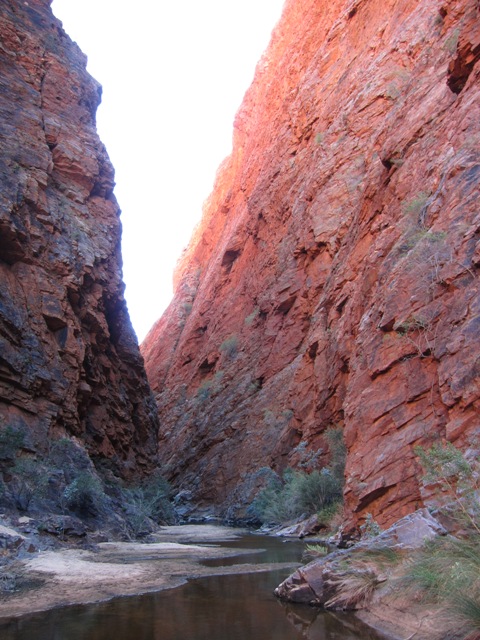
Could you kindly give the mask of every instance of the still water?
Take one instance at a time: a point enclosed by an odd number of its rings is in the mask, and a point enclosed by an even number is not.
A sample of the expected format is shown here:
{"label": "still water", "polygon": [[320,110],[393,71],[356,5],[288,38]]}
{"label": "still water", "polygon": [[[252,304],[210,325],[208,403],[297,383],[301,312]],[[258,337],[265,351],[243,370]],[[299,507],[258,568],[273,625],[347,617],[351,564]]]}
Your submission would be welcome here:
{"label": "still water", "polygon": [[[0,639],[5,640],[300,640],[381,640],[381,636],[369,630],[349,614],[333,615],[307,606],[282,604],[272,595],[272,591],[290,572],[284,569],[252,574],[215,576],[193,580],[178,588],[140,596],[121,598],[95,605],[68,607],[26,617],[4,624],[0,623]],[[262,547],[265,552],[235,558],[235,562],[282,562],[301,559],[302,545],[258,536],[246,536],[236,541],[230,541],[224,546],[243,548]],[[221,561],[222,565],[233,564],[232,557]]]}

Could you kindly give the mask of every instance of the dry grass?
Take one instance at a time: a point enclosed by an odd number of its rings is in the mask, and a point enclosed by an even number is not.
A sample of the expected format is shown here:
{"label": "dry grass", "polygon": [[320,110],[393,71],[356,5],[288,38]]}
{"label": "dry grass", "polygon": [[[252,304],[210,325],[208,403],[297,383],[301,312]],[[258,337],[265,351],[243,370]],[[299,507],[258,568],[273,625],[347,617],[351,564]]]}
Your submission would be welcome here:
{"label": "dry grass", "polygon": [[370,567],[361,568],[357,567],[338,572],[327,581],[327,584],[335,590],[335,594],[325,603],[325,608],[340,609],[358,609],[366,606],[370,601],[375,591],[380,584],[386,581],[386,577],[381,577]]}

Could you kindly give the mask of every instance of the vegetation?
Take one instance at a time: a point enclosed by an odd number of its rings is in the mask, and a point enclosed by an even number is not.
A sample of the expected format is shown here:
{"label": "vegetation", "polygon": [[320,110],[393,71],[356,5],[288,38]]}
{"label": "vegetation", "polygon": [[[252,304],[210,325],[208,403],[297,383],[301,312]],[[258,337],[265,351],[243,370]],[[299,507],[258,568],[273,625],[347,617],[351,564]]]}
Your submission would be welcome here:
{"label": "vegetation", "polygon": [[326,435],[330,450],[331,461],[329,466],[309,472],[297,470],[287,469],[281,479],[277,474],[273,477],[264,489],[260,491],[251,506],[250,510],[259,521],[270,524],[279,524],[303,516],[307,517],[319,512],[320,518],[329,520],[335,515],[342,500],[343,486],[343,477],[345,461],[345,450],[341,429],[329,429]]}
{"label": "vegetation", "polygon": [[370,567],[360,568],[348,568],[343,571],[339,571],[328,580],[328,584],[335,588],[335,593],[325,604],[325,608],[346,609],[354,609],[361,608],[367,605],[378,586],[385,581],[385,578],[380,578],[374,570]]}
{"label": "vegetation", "polygon": [[237,355],[238,345],[238,338],[234,333],[224,340],[221,344],[219,348],[220,352],[227,358],[233,359]]}
{"label": "vegetation", "polygon": [[416,588],[423,599],[438,602],[445,608],[451,619],[455,619],[461,627],[465,638],[480,637],[480,506],[479,502],[480,490],[480,465],[478,460],[470,461],[455,447],[450,443],[436,444],[427,450],[417,447],[416,452],[425,471],[424,483],[437,485],[442,499],[440,510],[445,513],[463,529],[463,538],[459,539],[449,536],[428,542],[412,560],[407,577],[411,585]]}
{"label": "vegetation", "polygon": [[247,326],[250,326],[255,320],[259,314],[260,310],[257,306],[245,319],[244,321]]}
{"label": "vegetation", "polygon": [[17,508],[23,511],[27,511],[31,503],[34,498],[43,498],[46,494],[48,483],[48,476],[34,458],[26,457],[17,459],[12,469],[12,479],[9,486]]}
{"label": "vegetation", "polygon": [[430,192],[424,191],[420,191],[417,196],[412,199],[407,203],[402,206],[402,210],[404,214],[416,214],[420,213],[425,206],[430,196]]}
{"label": "vegetation", "polygon": [[19,428],[15,428],[10,425],[8,425],[0,430],[0,460],[11,460],[15,458],[19,449],[24,446],[25,438],[25,431]]}
{"label": "vegetation", "polygon": [[170,486],[166,480],[159,474],[155,473],[138,485],[123,490],[123,498],[125,518],[131,533],[135,537],[142,535],[150,531],[152,521],[157,524],[171,524],[175,522],[175,515],[173,507],[170,501],[172,491]]}
{"label": "vegetation", "polygon": [[105,499],[105,494],[100,480],[88,470],[81,470],[72,482],[68,484],[63,493],[66,505],[71,509],[78,512],[83,515],[90,515],[94,516],[98,514],[99,509],[102,505]]}
{"label": "vegetation", "polygon": [[365,519],[364,523],[360,526],[360,530],[363,538],[371,538],[375,537],[380,534],[382,530],[378,523],[374,519],[371,513],[367,513]]}
{"label": "vegetation", "polygon": [[303,553],[304,559],[314,559],[328,555],[330,551],[329,547],[325,545],[321,544],[307,544]]}
{"label": "vegetation", "polygon": [[48,454],[41,459],[31,448],[21,451],[25,446],[25,431],[6,426],[0,433],[0,500],[5,506],[29,513],[34,513],[40,510],[44,513],[63,514],[72,513],[84,518],[100,519],[107,527],[109,522],[116,529],[123,519],[118,516],[123,515],[124,531],[130,538],[153,530],[155,524],[175,522],[174,510],[170,501],[171,491],[166,481],[158,474],[154,474],[137,485],[125,488],[120,485],[120,481],[110,474],[109,481],[105,482],[94,466],[85,448],[73,438],[64,437],[50,443]]}
{"label": "vegetation", "polygon": [[445,444],[435,444],[428,450],[418,447],[414,450],[419,457],[425,473],[423,480],[425,484],[433,484],[437,486],[442,501],[441,510],[467,528],[480,535],[480,461],[469,462],[461,452],[449,442]]}

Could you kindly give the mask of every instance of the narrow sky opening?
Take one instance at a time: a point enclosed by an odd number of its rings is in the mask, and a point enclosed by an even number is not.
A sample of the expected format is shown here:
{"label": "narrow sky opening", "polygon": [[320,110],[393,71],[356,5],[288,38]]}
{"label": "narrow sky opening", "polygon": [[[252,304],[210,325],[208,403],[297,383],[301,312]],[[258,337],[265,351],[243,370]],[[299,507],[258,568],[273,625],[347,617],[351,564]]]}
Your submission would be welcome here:
{"label": "narrow sky opening", "polygon": [[62,22],[66,31],[88,57],[88,71],[103,85],[103,99],[97,115],[98,132],[106,146],[116,171],[116,195],[122,210],[124,278],[130,315],[140,341],[168,305],[172,295],[172,273],[176,262],[201,216],[202,204],[211,191],[216,171],[222,160],[230,153],[234,116],[253,77],[256,64],[268,44],[272,29],[280,17],[284,0],[245,0],[241,2],[224,0],[184,0],[180,2],[158,2],[154,0],[138,0],[133,4],[124,0],[53,0],[52,11]]}

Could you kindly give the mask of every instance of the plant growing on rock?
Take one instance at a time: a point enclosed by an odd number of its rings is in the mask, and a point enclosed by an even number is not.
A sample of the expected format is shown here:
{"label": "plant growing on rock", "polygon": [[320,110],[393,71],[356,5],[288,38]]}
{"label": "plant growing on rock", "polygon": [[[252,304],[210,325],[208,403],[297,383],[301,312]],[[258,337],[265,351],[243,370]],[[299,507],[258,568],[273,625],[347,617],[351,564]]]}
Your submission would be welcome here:
{"label": "plant growing on rock", "polygon": [[8,425],[0,430],[0,460],[11,460],[15,458],[18,451],[20,449],[24,446],[25,438],[25,430],[19,428],[15,428],[10,425]]}
{"label": "plant growing on rock", "polygon": [[340,502],[342,498],[342,485],[328,468],[308,473],[286,469],[282,479],[278,477],[259,493],[252,505],[252,510],[261,522],[273,524],[277,524],[288,521],[303,515],[307,516]]}
{"label": "plant growing on rock", "polygon": [[170,499],[172,494],[170,485],[159,473],[155,473],[138,485],[123,489],[122,491],[123,509],[130,532],[135,537],[151,532],[152,522],[159,524],[173,524],[176,520],[174,510]]}
{"label": "plant growing on rock", "polygon": [[365,519],[364,523],[360,526],[360,530],[363,538],[371,538],[375,537],[380,534],[382,530],[378,523],[374,519],[371,513],[367,513]]}
{"label": "plant growing on rock", "polygon": [[415,450],[425,472],[424,483],[437,485],[443,498],[439,510],[464,527],[465,539],[457,539],[452,536],[437,538],[427,543],[412,561],[406,579],[418,588],[422,597],[442,603],[445,607],[450,617],[458,621],[466,638],[480,638],[480,467],[477,459],[469,460],[450,442],[434,444],[429,450],[417,446]]}
{"label": "plant growing on rock", "polygon": [[370,601],[376,589],[386,578],[379,576],[372,568],[359,566],[349,568],[343,571],[338,571],[328,579],[328,585],[335,589],[335,593],[325,604],[325,608],[340,609],[358,609],[366,606]]}
{"label": "plant growing on rock", "polygon": [[[331,456],[330,465],[310,472],[288,469],[284,473],[282,478],[275,474],[274,478],[257,495],[251,506],[250,510],[262,523],[279,524],[303,515],[306,517],[319,512],[319,518],[327,522],[331,520],[337,512],[342,501],[346,450],[341,429],[327,429],[325,436],[329,444]],[[318,452],[314,452],[315,461]]]}
{"label": "plant growing on rock", "polygon": [[451,537],[443,538],[437,538],[425,544],[423,548],[413,557],[406,575],[407,585],[417,590],[417,596],[422,600],[441,604],[450,619],[455,619],[462,630],[465,638],[478,638],[480,633],[480,537],[476,534],[470,538],[462,540]]}
{"label": "plant growing on rock", "polygon": [[219,348],[220,351],[226,358],[233,359],[236,357],[238,349],[238,338],[234,333],[225,339],[221,344]]}
{"label": "plant growing on rock", "polygon": [[12,470],[12,479],[9,485],[10,491],[18,508],[23,511],[27,511],[33,499],[40,499],[44,497],[48,486],[48,476],[40,463],[32,458],[18,458]]}
{"label": "plant growing on rock", "polygon": [[97,477],[87,470],[82,470],[76,477],[64,490],[63,495],[67,507],[84,515],[97,515],[100,508],[105,499],[105,495],[101,483]]}
{"label": "plant growing on rock", "polygon": [[466,459],[462,452],[449,442],[434,444],[428,451],[421,447],[416,447],[415,451],[425,472],[423,479],[424,484],[430,484],[437,485],[443,502],[440,509],[480,536],[480,464],[478,460],[470,461]]}

